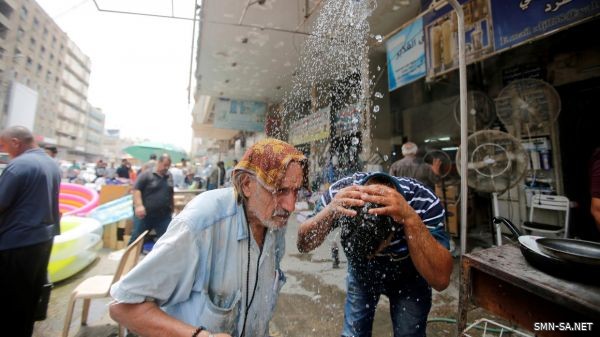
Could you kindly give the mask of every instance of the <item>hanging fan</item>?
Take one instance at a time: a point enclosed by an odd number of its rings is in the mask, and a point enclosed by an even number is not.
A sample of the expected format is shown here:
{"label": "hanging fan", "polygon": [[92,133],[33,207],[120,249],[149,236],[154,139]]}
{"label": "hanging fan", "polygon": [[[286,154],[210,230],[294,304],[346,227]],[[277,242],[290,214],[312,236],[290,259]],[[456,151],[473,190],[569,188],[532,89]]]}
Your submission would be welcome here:
{"label": "hanging fan", "polygon": [[495,101],[496,113],[501,121],[510,132],[518,137],[522,135],[529,135],[533,133],[542,132],[547,133],[548,126],[555,122],[561,110],[561,103],[560,98],[553,86],[541,80],[535,79],[522,79],[513,82],[503,88]]}
{"label": "hanging fan", "polygon": [[[509,134],[501,131],[491,130],[483,130],[475,133],[468,137],[468,160],[467,169],[468,173],[467,182],[469,186],[476,190],[481,192],[492,193],[493,201],[493,208],[494,216],[499,216],[498,203],[498,195],[506,191],[521,181],[524,177],[527,171],[528,159],[528,154],[520,142],[516,138]],[[496,227],[497,237],[497,244],[501,245],[501,235],[499,226]],[[456,159],[459,173],[461,152],[459,148]]]}
{"label": "hanging fan", "polygon": [[[496,118],[494,103],[488,95],[480,91],[469,91],[467,95],[467,106],[468,132],[470,133],[489,128]],[[454,116],[457,123],[460,127],[460,98],[458,97],[455,102],[454,107]]]}
{"label": "hanging fan", "polygon": [[440,169],[440,178],[444,178],[451,172],[452,168],[452,162],[450,157],[445,151],[437,150],[431,150],[427,152],[423,158],[423,161],[428,164],[432,165],[434,160],[438,158],[441,162]]}

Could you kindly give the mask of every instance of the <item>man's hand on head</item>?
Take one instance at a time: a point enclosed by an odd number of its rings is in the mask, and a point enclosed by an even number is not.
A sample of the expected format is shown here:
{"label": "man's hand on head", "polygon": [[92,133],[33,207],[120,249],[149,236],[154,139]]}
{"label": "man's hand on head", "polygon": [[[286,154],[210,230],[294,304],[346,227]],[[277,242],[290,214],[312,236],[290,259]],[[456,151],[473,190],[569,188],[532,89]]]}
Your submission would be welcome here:
{"label": "man's hand on head", "polygon": [[368,213],[380,216],[390,216],[396,223],[403,223],[405,218],[406,218],[416,213],[406,201],[402,195],[395,189],[381,184],[372,184],[374,185],[362,186],[361,189],[361,199],[366,202],[371,202],[380,205],[380,207],[370,209]]}
{"label": "man's hand on head", "polygon": [[364,205],[364,201],[361,198],[360,186],[353,185],[344,188],[339,191],[332,200],[327,206],[326,208],[330,215],[333,219],[337,218],[341,216],[346,216],[353,217],[357,215],[357,211],[352,209],[352,207],[361,207]]}

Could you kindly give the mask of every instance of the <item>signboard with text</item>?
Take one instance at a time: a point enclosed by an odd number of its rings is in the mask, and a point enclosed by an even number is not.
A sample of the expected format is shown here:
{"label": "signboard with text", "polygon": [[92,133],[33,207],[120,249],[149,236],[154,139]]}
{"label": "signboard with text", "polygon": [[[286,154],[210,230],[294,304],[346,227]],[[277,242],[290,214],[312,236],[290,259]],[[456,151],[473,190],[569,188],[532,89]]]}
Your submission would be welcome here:
{"label": "signboard with text", "polygon": [[425,53],[423,31],[423,19],[419,18],[389,39],[386,43],[386,49],[388,69],[388,77],[389,91],[393,91],[397,88],[414,81],[425,76]]}
{"label": "signboard with text", "polygon": [[214,109],[214,127],[228,129],[241,130],[259,132],[263,132],[265,125],[265,116],[267,108],[266,102],[254,101],[236,100],[224,98],[219,98],[215,100]]}
{"label": "signboard with text", "polygon": [[509,48],[515,45],[531,39],[566,25],[591,17],[600,13],[600,0],[557,0],[553,1],[545,0],[522,0],[504,1],[494,0],[492,3],[492,15],[494,24],[494,37],[495,49],[498,51]]}
{"label": "signboard with text", "polygon": [[330,134],[330,108],[326,107],[295,122],[291,123],[289,130],[289,142],[294,145],[309,143],[319,140],[328,138]]}

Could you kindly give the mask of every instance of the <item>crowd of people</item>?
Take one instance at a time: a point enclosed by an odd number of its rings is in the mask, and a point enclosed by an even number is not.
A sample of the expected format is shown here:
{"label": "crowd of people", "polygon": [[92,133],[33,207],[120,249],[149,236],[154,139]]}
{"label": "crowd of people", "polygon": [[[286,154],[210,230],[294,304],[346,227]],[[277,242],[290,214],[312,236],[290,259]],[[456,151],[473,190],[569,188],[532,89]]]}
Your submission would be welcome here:
{"label": "crowd of people", "polygon": [[[269,336],[268,328],[280,291],[286,280],[281,264],[285,251],[285,230],[301,191],[309,189],[308,160],[302,152],[286,142],[268,138],[251,146],[236,165],[226,169],[222,161],[217,164],[207,177],[207,191],[195,197],[177,216],[173,217],[173,192],[178,184],[196,183],[183,162],[173,165],[169,154],[154,155],[136,173],[125,158],[117,169],[101,161],[96,162],[96,179],[116,177],[133,181],[134,227],[131,242],[146,229],[153,229],[160,238],[150,253],[130,272],[110,288],[113,301],[108,309],[112,318],[140,336],[224,337]],[[403,160],[392,166],[390,174],[381,172],[355,172],[332,181],[321,194],[311,216],[299,224],[296,246],[300,252],[308,252],[318,247],[334,229],[340,228],[342,248],[347,257],[347,288],[342,337],[371,336],[375,310],[382,294],[389,299],[394,336],[425,336],[433,289],[441,291],[448,287],[453,266],[448,234],[444,230],[444,208],[426,182],[393,173],[418,174],[434,180],[439,173],[439,163],[427,166],[412,160]],[[17,336],[30,336],[44,287],[47,283],[46,270],[54,236],[59,234],[58,192],[61,176],[51,148],[48,156],[36,144],[30,131],[21,127],[11,127],[0,133],[0,145],[12,158],[0,180],[0,288],[0,301],[11,304],[11,311],[0,314],[0,322]],[[402,148],[405,157],[411,159],[417,145],[411,143]]]}

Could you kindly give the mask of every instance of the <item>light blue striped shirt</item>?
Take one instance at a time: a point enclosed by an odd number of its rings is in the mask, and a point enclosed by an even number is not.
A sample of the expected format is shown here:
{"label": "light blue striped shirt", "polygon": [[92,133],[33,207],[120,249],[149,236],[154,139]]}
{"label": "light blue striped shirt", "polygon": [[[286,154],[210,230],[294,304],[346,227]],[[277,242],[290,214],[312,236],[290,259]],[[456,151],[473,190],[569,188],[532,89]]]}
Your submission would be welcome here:
{"label": "light blue striped shirt", "polygon": [[[246,297],[248,238],[247,225],[243,207],[236,202],[234,188],[224,188],[206,192],[193,199],[179,215],[173,219],[167,231],[160,239],[149,254],[128,274],[111,288],[111,294],[118,302],[137,303],[149,300],[157,302],[165,312],[178,319],[195,326],[201,325],[214,332],[225,332],[237,337],[241,332],[245,313]],[[268,336],[268,324],[272,316],[280,289],[286,281],[279,267],[285,248],[285,229],[274,230],[268,229],[259,263],[258,283],[246,324],[246,336]],[[250,297],[254,288],[257,261],[260,251],[253,237],[251,243],[249,287]]]}

